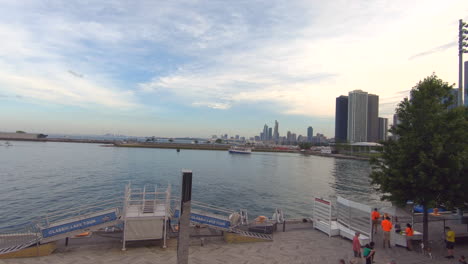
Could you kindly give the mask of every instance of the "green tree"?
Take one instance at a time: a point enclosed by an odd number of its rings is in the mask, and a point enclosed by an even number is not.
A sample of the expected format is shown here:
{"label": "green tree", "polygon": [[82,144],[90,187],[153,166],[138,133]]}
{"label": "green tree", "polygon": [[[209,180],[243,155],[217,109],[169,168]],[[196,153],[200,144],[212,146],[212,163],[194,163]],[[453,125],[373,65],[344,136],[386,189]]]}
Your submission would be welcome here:
{"label": "green tree", "polygon": [[218,143],[219,144],[223,142],[222,139],[218,139],[220,138],[216,139],[215,143]]}
{"label": "green tree", "polygon": [[468,111],[463,107],[448,109],[455,102],[451,93],[452,87],[433,74],[416,85],[411,91],[411,99],[405,98],[398,106],[396,110],[400,123],[390,129],[393,134],[399,136],[397,140],[389,140],[383,143],[382,156],[371,160],[373,170],[370,176],[373,183],[382,194],[382,199],[391,201],[401,205],[410,200],[423,206],[423,242],[427,246],[428,238],[428,208],[443,204],[449,206],[462,206],[467,200],[468,176],[468,123],[467,119]]}
{"label": "green tree", "polygon": [[306,142],[300,142],[299,145],[300,149],[304,149],[308,150],[312,147],[312,143]]}

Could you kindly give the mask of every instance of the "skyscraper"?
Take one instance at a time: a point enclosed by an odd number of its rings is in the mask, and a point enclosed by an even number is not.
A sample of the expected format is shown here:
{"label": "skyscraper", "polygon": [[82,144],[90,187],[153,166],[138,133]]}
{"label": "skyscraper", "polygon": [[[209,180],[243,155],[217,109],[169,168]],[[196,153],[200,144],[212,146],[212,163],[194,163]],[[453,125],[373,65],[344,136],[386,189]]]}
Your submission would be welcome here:
{"label": "skyscraper", "polygon": [[361,90],[355,90],[348,93],[348,104],[347,137],[348,141],[352,143],[355,142],[367,142],[367,128],[368,106],[368,93]]}
{"label": "skyscraper", "polygon": [[272,130],[271,126],[268,130],[268,139],[266,140],[272,140],[273,139],[272,136]]}
{"label": "skyscraper", "polygon": [[263,134],[263,138],[260,140],[264,141],[268,140],[268,128],[267,124],[264,125]]}
{"label": "skyscraper", "polygon": [[378,115],[379,109],[379,97],[376,95],[372,94],[368,94],[368,107],[367,128],[367,142],[377,142],[379,139],[379,119]]}
{"label": "skyscraper", "polygon": [[279,138],[279,129],[278,131],[279,125],[277,120],[275,120],[275,123],[273,135],[274,138],[273,138],[275,142],[278,142]]}
{"label": "skyscraper", "polygon": [[313,129],[310,125],[307,130],[307,142],[312,142],[313,133]]}
{"label": "skyscraper", "polygon": [[343,95],[336,98],[335,124],[335,142],[345,142],[347,139],[347,131],[348,109],[348,96],[343,96]]}
{"label": "skyscraper", "polygon": [[378,136],[378,140],[381,141],[385,141],[387,140],[388,130],[388,120],[387,118],[383,118],[379,117],[378,120],[379,120],[379,124],[378,131],[379,129]]}

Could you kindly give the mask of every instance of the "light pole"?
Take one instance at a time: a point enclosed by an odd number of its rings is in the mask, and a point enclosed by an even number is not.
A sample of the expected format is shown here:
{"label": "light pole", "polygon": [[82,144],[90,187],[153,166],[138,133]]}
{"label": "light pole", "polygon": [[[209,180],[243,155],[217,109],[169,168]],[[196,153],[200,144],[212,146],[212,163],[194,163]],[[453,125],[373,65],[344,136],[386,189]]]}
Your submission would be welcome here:
{"label": "light pole", "polygon": [[[459,21],[459,81],[458,102],[457,106],[463,106],[463,53],[468,53],[468,49],[465,49],[465,47],[468,47],[468,42],[465,42],[465,40],[468,40],[468,23],[464,22],[461,18]],[[467,78],[467,76],[464,77]]]}

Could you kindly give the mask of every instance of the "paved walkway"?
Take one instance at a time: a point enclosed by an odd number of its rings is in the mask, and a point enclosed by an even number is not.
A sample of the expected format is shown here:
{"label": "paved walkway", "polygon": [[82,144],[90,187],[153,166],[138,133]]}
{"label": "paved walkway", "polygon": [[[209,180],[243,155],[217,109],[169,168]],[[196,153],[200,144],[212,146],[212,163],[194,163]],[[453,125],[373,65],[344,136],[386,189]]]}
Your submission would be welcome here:
{"label": "paved walkway", "polygon": [[[352,256],[352,246],[351,241],[338,237],[329,238],[326,234],[312,229],[310,224],[289,225],[286,232],[278,232],[274,234],[274,241],[270,242],[245,243],[241,244],[228,244],[217,238],[205,241],[204,246],[199,245],[200,240],[193,238],[190,250],[189,262],[194,264],[217,263],[255,264],[264,263],[273,264],[278,263],[308,263],[335,264],[340,259],[350,260]],[[71,239],[69,247],[64,247],[62,241],[56,252],[50,256],[35,258],[0,260],[0,264],[47,264],[56,263],[60,264],[83,263],[129,263],[133,264],[160,263],[176,263],[176,247],[173,239],[166,250],[154,245],[129,245],[127,251],[121,251],[120,237],[104,237],[94,234],[91,238],[82,239]],[[457,263],[457,259],[449,261],[439,254],[432,260],[416,252],[409,252],[405,249],[400,247],[394,247],[390,249],[381,249],[381,243],[376,243],[375,264],[387,264],[392,258],[398,264],[447,263]],[[468,255],[468,246],[457,246],[455,253],[457,257],[462,254]]]}

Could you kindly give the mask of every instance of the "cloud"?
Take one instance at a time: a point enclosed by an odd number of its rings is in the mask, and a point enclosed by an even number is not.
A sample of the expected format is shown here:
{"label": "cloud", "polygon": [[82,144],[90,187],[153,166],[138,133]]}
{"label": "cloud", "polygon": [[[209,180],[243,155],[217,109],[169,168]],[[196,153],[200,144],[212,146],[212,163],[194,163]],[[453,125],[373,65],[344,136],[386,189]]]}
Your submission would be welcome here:
{"label": "cloud", "polygon": [[15,94],[19,98],[25,98],[63,105],[71,105],[83,107],[88,107],[101,106],[113,108],[132,108],[138,105],[132,102],[132,93],[128,91],[122,91],[118,92],[114,90],[103,87],[96,83],[69,75],[65,75],[64,72],[54,71],[56,72],[25,75],[11,72],[0,72],[0,83],[1,87],[8,87],[8,91]]}
{"label": "cloud", "polygon": [[82,78],[85,77],[81,74],[79,74],[73,71],[69,70],[68,69],[68,73],[69,73],[74,76],[78,78]]}
{"label": "cloud", "polygon": [[[0,37],[2,44],[0,51],[0,92],[9,96],[15,93],[26,99],[87,107],[105,107],[115,109],[141,107],[167,107],[162,103],[169,102],[195,108],[208,108],[214,111],[229,111],[249,103],[252,108],[268,106],[272,116],[281,114],[311,117],[333,117],[335,109],[335,98],[352,90],[361,89],[380,96],[382,105],[399,101],[416,82],[435,71],[443,79],[456,80],[451,51],[458,18],[465,14],[467,1],[455,0],[446,2],[417,0],[413,1],[301,1],[273,1],[221,1],[152,1],[99,1],[91,5],[78,1],[33,1],[25,5],[17,1],[5,1],[0,12]],[[434,48],[434,43],[440,43],[440,38],[453,41]]]}
{"label": "cloud", "polygon": [[412,60],[421,57],[426,56],[439,52],[444,51],[450,48],[455,47],[457,46],[457,42],[455,41],[442,45],[438,46],[429,50],[419,53],[416,54],[410,57],[409,60]]}

